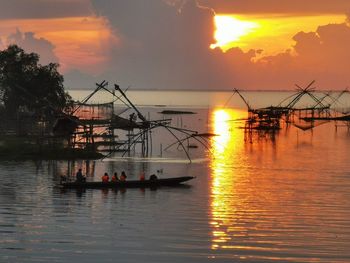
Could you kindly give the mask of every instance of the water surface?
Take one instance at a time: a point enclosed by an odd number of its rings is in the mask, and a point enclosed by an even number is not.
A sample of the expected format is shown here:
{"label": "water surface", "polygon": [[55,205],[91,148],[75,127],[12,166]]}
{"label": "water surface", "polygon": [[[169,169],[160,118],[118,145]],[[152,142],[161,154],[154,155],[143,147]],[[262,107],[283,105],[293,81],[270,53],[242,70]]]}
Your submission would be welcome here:
{"label": "water surface", "polygon": [[[0,162],[0,262],[208,262],[350,262],[350,216],[350,136],[346,127],[335,128],[334,123],[323,124],[310,131],[302,131],[293,126],[285,127],[275,134],[255,133],[251,139],[243,131],[241,122],[233,121],[245,116],[244,111],[231,109],[209,109],[201,106],[197,115],[173,116],[173,125],[213,132],[221,135],[210,139],[210,150],[205,149],[196,141],[190,141],[200,146],[190,150],[192,164],[188,161],[181,147],[173,147],[166,151],[160,151],[160,143],[163,148],[175,140],[164,131],[155,131],[153,155],[148,158],[133,157],[123,158],[119,153],[102,161],[84,161]],[[98,181],[103,172],[126,171],[130,179],[136,179],[143,169],[148,175],[162,169],[161,177],[191,175],[197,177],[185,187],[177,188],[110,190],[63,191],[57,187],[60,175],[74,172],[81,167],[89,180]],[[158,118],[159,107],[143,109]]]}

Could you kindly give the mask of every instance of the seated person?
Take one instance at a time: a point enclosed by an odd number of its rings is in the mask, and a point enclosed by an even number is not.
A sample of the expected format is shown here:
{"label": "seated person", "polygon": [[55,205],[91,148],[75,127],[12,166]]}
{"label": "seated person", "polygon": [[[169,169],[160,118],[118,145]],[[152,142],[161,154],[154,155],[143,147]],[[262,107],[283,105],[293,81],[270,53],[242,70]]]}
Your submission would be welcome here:
{"label": "seated person", "polygon": [[123,170],[120,177],[120,181],[126,181],[127,176],[126,175],[124,171]]}
{"label": "seated person", "polygon": [[109,180],[109,178],[108,173],[105,173],[102,177],[102,182],[108,182]]}
{"label": "seated person", "polygon": [[119,179],[116,171],[112,177],[111,181],[114,182],[115,182],[119,181]]}
{"label": "seated person", "polygon": [[149,179],[150,180],[156,180],[159,178],[154,174],[152,174]]}
{"label": "seated person", "polygon": [[140,181],[144,181],[145,179],[145,173],[142,171],[140,175]]}
{"label": "seated person", "polygon": [[86,180],[82,173],[82,169],[79,169],[77,173],[76,174],[76,182],[85,182]]}

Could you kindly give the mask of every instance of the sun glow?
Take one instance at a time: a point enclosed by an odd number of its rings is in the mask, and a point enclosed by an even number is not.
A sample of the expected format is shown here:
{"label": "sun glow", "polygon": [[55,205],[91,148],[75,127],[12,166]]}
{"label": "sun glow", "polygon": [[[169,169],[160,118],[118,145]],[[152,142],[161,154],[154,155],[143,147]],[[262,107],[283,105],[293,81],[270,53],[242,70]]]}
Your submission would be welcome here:
{"label": "sun glow", "polygon": [[213,49],[217,47],[222,47],[227,45],[233,42],[239,41],[241,37],[255,31],[259,26],[256,22],[252,22],[241,20],[232,16],[215,16],[215,23],[216,27],[215,38],[217,42],[209,47]]}
{"label": "sun glow", "polygon": [[210,49],[220,48],[223,52],[227,52],[231,48],[237,47],[246,52],[250,50],[261,50],[260,56],[275,55],[292,48],[295,43],[293,38],[299,31],[310,32],[316,32],[319,26],[331,24],[340,24],[346,22],[346,16],[337,14],[329,14],[306,16],[273,14],[268,17],[254,14],[247,15],[225,14],[217,14],[214,19],[216,29],[214,33],[215,43],[210,45]]}

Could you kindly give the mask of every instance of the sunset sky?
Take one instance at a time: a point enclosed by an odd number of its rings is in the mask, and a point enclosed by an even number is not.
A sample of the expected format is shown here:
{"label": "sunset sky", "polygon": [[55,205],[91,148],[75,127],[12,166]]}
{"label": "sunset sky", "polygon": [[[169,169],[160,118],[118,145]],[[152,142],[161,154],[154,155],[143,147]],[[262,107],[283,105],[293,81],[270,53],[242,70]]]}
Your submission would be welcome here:
{"label": "sunset sky", "polygon": [[105,80],[138,89],[255,89],[294,89],[295,82],[304,85],[315,79],[319,89],[343,89],[350,85],[350,26],[347,15],[350,10],[350,0],[288,0],[282,1],[270,0],[129,0],[0,0],[0,50],[15,42],[27,51],[40,53],[42,63],[57,62],[61,64],[60,71],[65,76],[67,88],[93,88],[95,82]]}

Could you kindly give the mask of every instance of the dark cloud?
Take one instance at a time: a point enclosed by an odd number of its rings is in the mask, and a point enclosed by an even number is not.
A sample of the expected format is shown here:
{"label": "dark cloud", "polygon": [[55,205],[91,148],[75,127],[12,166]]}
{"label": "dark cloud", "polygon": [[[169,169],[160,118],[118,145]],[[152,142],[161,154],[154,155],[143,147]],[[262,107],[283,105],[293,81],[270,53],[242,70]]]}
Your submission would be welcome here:
{"label": "dark cloud", "polygon": [[96,88],[95,83],[99,83],[103,80],[100,79],[103,77],[97,78],[89,74],[87,74],[75,69],[71,71],[64,75],[64,79],[65,85],[68,89],[90,89]]}
{"label": "dark cloud", "polygon": [[23,19],[58,18],[65,17],[84,16],[88,16],[92,14],[92,10],[91,5],[89,0],[0,0],[0,19]]}
{"label": "dark cloud", "polygon": [[265,14],[269,13],[280,14],[346,14],[350,9],[350,0],[320,0],[316,1],[312,0],[307,1],[303,0],[283,0],[285,1],[277,0],[209,0],[198,0],[201,4],[212,7],[216,12],[220,13],[259,14]]}
{"label": "dark cloud", "polygon": [[160,0],[129,0],[125,1],[104,2],[94,1],[94,5],[101,13],[109,18],[111,24],[118,32],[121,42],[121,48],[114,51],[112,67],[114,71],[109,74],[117,77],[119,81],[130,84],[139,88],[178,88],[187,83],[189,88],[195,81],[199,82],[208,71],[208,67],[212,63],[207,56],[211,56],[209,45],[214,42],[213,37],[213,13],[209,10],[198,8],[195,1],[188,1],[182,8],[180,13],[176,8]]}
{"label": "dark cloud", "polygon": [[34,52],[40,55],[40,63],[45,64],[47,64],[53,62],[58,62],[58,59],[54,52],[54,48],[55,48],[53,44],[47,40],[43,38],[37,38],[33,32],[26,32],[22,33],[21,31],[17,30],[17,32],[13,34],[8,37],[6,43],[9,44],[16,44],[22,48],[27,52]]}

